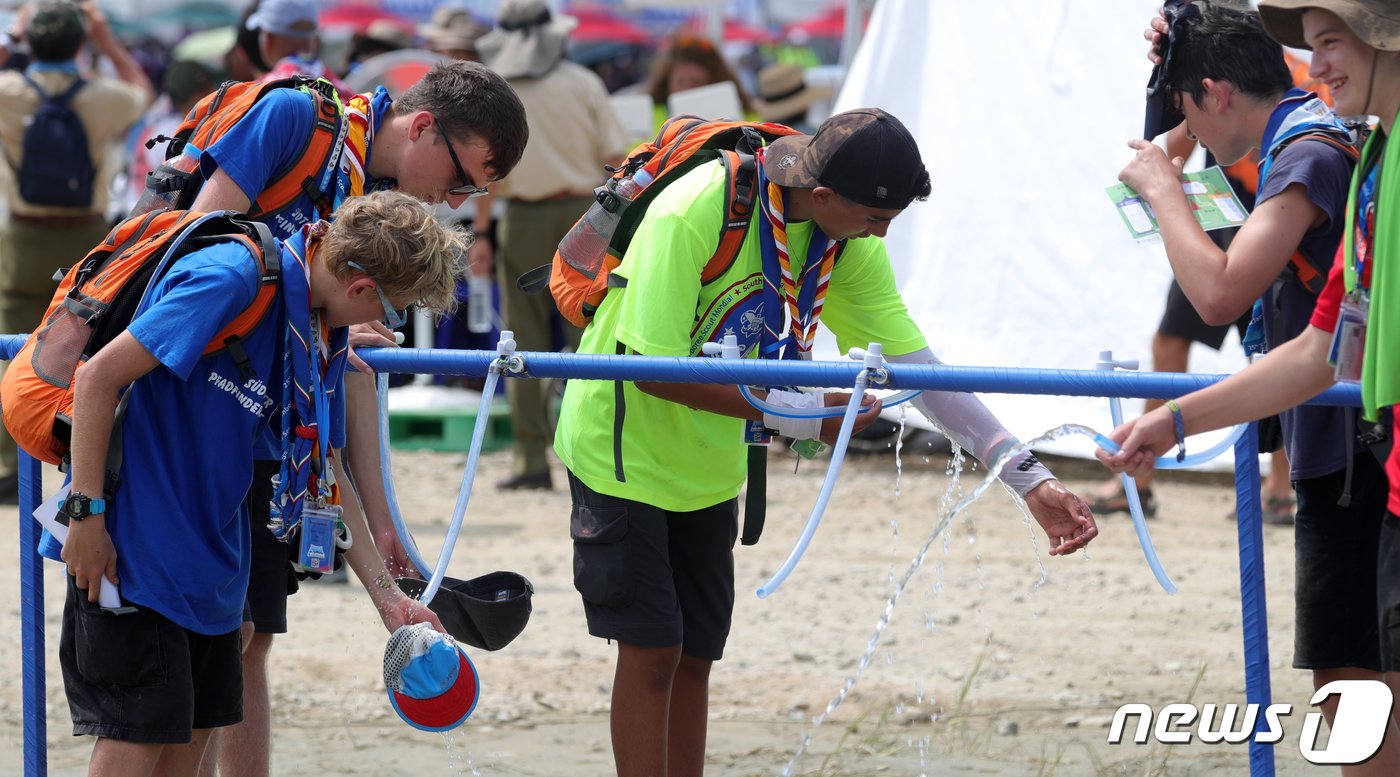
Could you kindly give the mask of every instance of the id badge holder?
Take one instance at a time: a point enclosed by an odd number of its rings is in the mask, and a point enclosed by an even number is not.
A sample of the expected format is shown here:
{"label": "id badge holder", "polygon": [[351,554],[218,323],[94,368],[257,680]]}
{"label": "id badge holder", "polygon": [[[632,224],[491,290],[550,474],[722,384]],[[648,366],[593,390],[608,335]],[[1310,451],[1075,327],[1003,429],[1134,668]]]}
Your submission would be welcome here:
{"label": "id badge holder", "polygon": [[1342,303],[1328,358],[1329,363],[1334,366],[1334,375],[1337,382],[1355,384],[1359,383],[1361,379],[1367,330],[1368,305],[1365,300],[1349,295]]}
{"label": "id badge holder", "polygon": [[301,519],[300,542],[297,564],[303,571],[316,573],[327,574],[333,571],[337,537],[337,527],[340,521],[341,509],[339,505],[314,506],[310,504],[303,509]]}
{"label": "id badge holder", "polygon": [[744,444],[752,446],[767,446],[771,444],[772,438],[772,433],[764,425],[762,421],[746,420],[744,428]]}

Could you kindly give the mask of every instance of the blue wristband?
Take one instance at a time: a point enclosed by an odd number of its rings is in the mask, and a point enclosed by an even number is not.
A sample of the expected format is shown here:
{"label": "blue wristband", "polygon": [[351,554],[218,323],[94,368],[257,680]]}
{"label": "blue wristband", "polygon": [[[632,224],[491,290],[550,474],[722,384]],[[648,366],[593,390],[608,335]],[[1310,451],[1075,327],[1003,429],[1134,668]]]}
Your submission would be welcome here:
{"label": "blue wristband", "polygon": [[1184,418],[1180,408],[1175,400],[1169,400],[1165,403],[1172,415],[1175,434],[1178,450],[1175,457],[1177,462],[1182,462],[1186,455],[1184,442],[1185,440],[1185,427]]}

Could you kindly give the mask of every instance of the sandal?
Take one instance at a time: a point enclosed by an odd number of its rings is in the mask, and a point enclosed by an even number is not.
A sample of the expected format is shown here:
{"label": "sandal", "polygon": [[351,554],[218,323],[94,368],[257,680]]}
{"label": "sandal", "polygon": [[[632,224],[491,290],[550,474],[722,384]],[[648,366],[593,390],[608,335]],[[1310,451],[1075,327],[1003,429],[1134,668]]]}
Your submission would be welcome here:
{"label": "sandal", "polygon": [[1292,526],[1295,522],[1296,500],[1292,497],[1269,496],[1264,499],[1262,518],[1263,523],[1269,525]]}
{"label": "sandal", "polygon": [[[1261,507],[1261,514],[1262,524],[1287,526],[1295,524],[1296,500],[1292,497],[1269,496],[1264,498]],[[1231,521],[1238,521],[1238,511],[1232,511],[1225,517]]]}
{"label": "sandal", "polygon": [[[1129,512],[1129,506],[1126,494],[1120,481],[1116,493],[1108,494],[1092,494],[1082,499],[1094,514],[1105,514],[1119,512]],[[1145,518],[1155,518],[1158,506],[1152,489],[1138,489],[1138,495]]]}

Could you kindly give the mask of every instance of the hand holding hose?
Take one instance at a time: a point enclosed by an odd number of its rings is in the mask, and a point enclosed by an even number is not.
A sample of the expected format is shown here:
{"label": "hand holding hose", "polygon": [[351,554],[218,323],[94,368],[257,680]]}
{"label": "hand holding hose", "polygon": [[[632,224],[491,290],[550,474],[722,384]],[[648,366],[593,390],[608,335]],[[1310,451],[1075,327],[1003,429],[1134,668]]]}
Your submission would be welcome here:
{"label": "hand holding hose", "polygon": [[1170,411],[1164,406],[1121,425],[1110,434],[1109,438],[1120,446],[1120,450],[1114,454],[1102,448],[1096,449],[1095,454],[1100,461],[1111,470],[1118,473],[1126,472],[1131,475],[1153,469],[1157,458],[1175,447],[1175,433]]}
{"label": "hand holding hose", "polygon": [[[861,409],[854,421],[853,434],[857,434],[871,425],[879,416],[883,406],[879,398],[871,394],[865,394],[861,400]],[[834,444],[840,432],[842,417],[838,415],[822,419],[820,441],[829,445]],[[850,402],[851,392],[830,392],[823,394],[824,406],[843,408]]]}

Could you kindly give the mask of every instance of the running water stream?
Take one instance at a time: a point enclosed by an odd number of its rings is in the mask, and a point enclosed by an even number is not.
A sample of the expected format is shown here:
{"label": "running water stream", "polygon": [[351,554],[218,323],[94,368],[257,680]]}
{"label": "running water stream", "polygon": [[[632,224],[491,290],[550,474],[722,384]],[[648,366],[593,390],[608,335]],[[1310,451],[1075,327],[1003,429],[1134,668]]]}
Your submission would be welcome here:
{"label": "running water stream", "polygon": [[[1074,424],[1065,424],[1006,452],[986,470],[986,475],[970,494],[959,499],[954,495],[962,492],[960,480],[965,460],[961,450],[955,446],[949,468],[953,479],[939,505],[941,517],[919,547],[907,568],[895,583],[853,673],[846,678],[841,687],[822,712],[812,719],[809,727],[800,735],[798,747],[780,773],[782,777],[793,777],[798,762],[811,744],[814,731],[825,723],[842,704],[854,689],[871,663],[884,632],[891,620],[896,606],[937,539],[943,536],[945,554],[948,549],[948,530],[953,520],[979,499],[997,480],[996,475],[1011,458],[1036,446],[1073,434],[1082,434],[1084,428]],[[1045,583],[1047,575],[1035,533],[1037,525],[1027,511],[1024,501],[1017,497],[1015,501],[1031,531],[1032,548],[1040,573],[1036,589]],[[928,739],[923,737],[918,744],[921,764],[926,759]],[[983,587],[980,553],[977,560],[978,587]],[[934,622],[932,616],[925,612],[926,622],[931,629]],[[969,543],[975,545],[975,533]],[[931,721],[937,721],[935,714],[930,716]],[[921,691],[918,696],[921,703],[923,696]]]}
{"label": "running water stream", "polygon": [[[476,777],[482,777],[482,773],[474,764],[470,750],[466,743],[466,733],[464,727],[460,726],[458,728],[441,732],[448,755],[448,768],[450,773],[468,773]],[[458,735],[461,735],[461,747],[458,746]]]}

